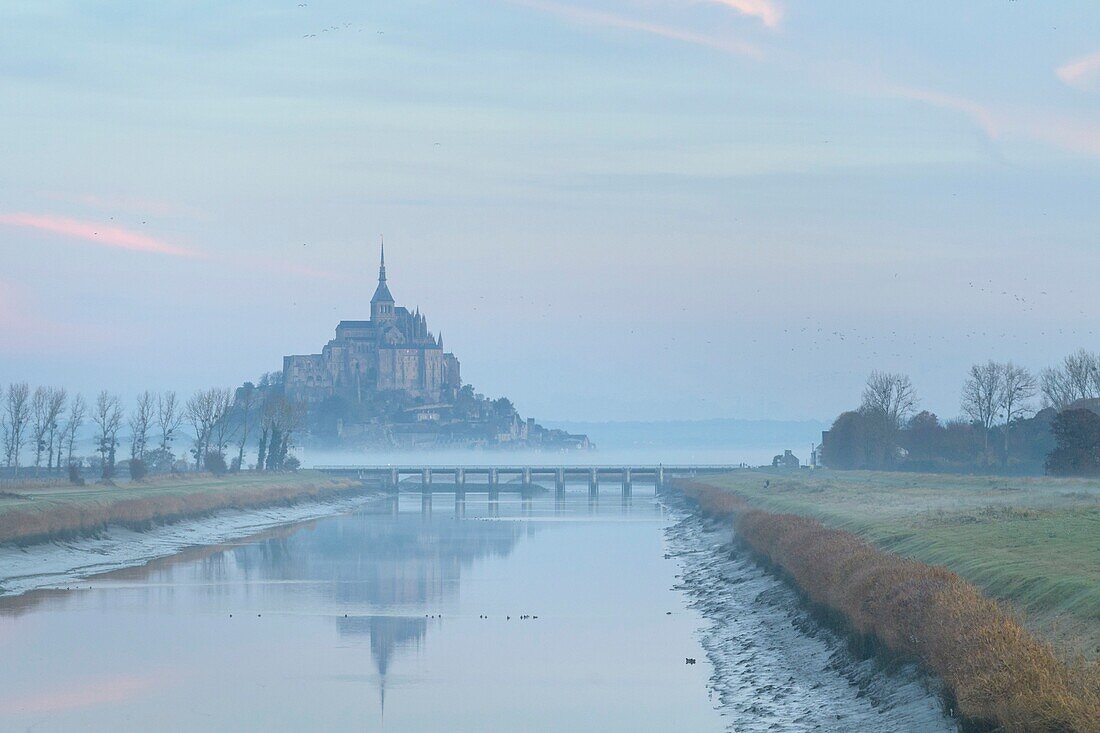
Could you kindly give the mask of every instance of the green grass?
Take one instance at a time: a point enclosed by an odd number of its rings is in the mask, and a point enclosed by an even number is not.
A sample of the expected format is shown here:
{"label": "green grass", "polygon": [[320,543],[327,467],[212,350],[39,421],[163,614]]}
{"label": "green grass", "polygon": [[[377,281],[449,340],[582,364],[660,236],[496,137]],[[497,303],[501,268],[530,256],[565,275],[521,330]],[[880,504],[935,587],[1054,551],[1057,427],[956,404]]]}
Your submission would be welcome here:
{"label": "green grass", "polygon": [[302,471],[288,474],[244,473],[216,477],[206,474],[157,477],[144,482],[108,486],[92,484],[81,487],[59,482],[6,483],[0,487],[0,542],[24,542],[97,531],[109,523],[140,525],[151,522],[161,522],[231,507],[241,508],[296,501],[344,491],[359,490],[358,484],[311,471]]}
{"label": "green grass", "polygon": [[822,471],[785,474],[768,471],[742,471],[704,481],[734,491],[761,509],[812,516],[832,527],[848,530],[888,551],[928,563],[945,566],[981,588],[988,595],[1008,602],[1031,629],[1063,647],[1095,659],[1100,651],[1100,480],[955,476],[932,474]]}

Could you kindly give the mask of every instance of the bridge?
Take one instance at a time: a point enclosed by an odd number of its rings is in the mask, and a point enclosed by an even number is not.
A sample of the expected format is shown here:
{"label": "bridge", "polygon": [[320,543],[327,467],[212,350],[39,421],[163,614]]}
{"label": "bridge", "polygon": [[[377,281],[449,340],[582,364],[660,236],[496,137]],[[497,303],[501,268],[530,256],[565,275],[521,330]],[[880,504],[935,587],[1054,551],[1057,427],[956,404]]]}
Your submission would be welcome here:
{"label": "bridge", "polygon": [[375,466],[317,466],[313,469],[335,476],[375,482],[393,491],[401,491],[403,480],[419,478],[419,483],[406,481],[425,493],[433,492],[438,479],[444,479],[443,486],[449,486],[457,494],[479,492],[492,494],[504,491],[531,491],[539,479],[553,480],[556,493],[564,493],[567,482],[587,482],[589,494],[598,494],[601,480],[618,483],[625,495],[629,494],[635,481],[653,484],[659,492],[669,478],[719,474],[733,471],[744,466],[732,465],[657,465],[397,465]]}

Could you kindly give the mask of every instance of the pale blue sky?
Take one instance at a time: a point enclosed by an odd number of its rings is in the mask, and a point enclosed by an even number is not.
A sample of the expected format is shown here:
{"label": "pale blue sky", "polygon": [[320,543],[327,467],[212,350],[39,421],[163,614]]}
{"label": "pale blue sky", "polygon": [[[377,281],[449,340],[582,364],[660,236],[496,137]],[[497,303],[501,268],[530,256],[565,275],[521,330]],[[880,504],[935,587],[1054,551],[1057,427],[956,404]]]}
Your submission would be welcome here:
{"label": "pale blue sky", "polygon": [[1100,250],[1100,6],[1093,2],[814,2],[790,0],[508,0],[363,2],[7,2],[0,17],[0,379],[122,391],[234,384],[280,366],[282,354],[318,351],[339,319],[366,317],[376,274],[378,233],[386,233],[391,290],[401,304],[422,308],[462,361],[464,377],[489,394],[509,394],[524,413],[549,419],[830,417],[858,400],[859,385],[872,368],[909,371],[928,408],[953,417],[964,370],[975,360],[1010,358],[1039,369],[1078,347],[1100,348],[1094,293]]}

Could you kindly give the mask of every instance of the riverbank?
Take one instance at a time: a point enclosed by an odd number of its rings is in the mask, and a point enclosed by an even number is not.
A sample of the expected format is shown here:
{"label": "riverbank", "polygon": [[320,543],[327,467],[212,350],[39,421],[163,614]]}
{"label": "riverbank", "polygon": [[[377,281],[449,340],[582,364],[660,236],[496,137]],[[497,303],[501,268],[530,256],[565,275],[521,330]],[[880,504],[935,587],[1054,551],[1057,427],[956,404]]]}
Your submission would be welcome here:
{"label": "riverbank", "polygon": [[[898,524],[917,522],[911,533],[918,536],[923,512],[914,511],[905,486],[888,486],[888,482],[910,482],[932,515],[958,513],[958,517],[1006,513],[1010,522],[1025,508],[984,511],[966,487],[945,485],[955,477],[900,477],[781,474],[747,471],[683,485],[684,492],[710,513],[733,518],[739,538],[789,576],[811,602],[844,619],[857,634],[871,638],[896,655],[916,659],[946,684],[962,716],[971,721],[988,721],[1006,731],[1100,731],[1100,672],[1095,664],[1066,659],[1030,633],[1007,611],[953,571],[904,557],[879,545],[873,538],[900,543]],[[998,563],[995,543],[970,545],[970,555]],[[1080,494],[1084,496],[1046,497],[1047,501],[1079,501],[1086,505],[1094,494],[1089,486],[1084,491],[1046,492]],[[961,554],[971,537],[956,538]],[[1082,552],[1088,555],[1090,540],[1081,535]],[[946,526],[967,527],[973,522],[958,521]],[[889,522],[891,516],[895,524],[894,535],[885,529]],[[834,526],[846,523],[852,531]]]}
{"label": "riverbank", "polygon": [[1100,655],[1100,509],[1100,480],[1038,477],[995,477],[905,473],[820,471],[791,473],[745,470],[704,481],[748,499],[755,509],[814,517],[830,528],[846,530],[884,550],[934,565],[943,565],[978,587],[988,596],[1009,603],[1028,628],[1065,652],[1095,659]]}
{"label": "riverbank", "polygon": [[134,529],[196,517],[225,509],[248,509],[318,500],[361,492],[361,484],[350,480],[331,478],[318,472],[303,471],[289,474],[243,473],[217,477],[210,475],[159,477],[144,482],[113,486],[104,485],[34,484],[4,486],[0,496],[0,543],[25,545],[50,540],[96,534],[111,524]]}

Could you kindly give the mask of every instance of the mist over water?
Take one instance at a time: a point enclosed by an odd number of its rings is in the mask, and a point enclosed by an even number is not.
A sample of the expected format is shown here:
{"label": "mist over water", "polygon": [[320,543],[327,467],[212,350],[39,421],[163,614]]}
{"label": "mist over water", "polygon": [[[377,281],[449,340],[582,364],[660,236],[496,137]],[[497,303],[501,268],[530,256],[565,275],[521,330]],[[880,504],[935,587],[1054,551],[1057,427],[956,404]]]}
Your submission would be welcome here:
{"label": "mist over water", "polygon": [[786,449],[791,449],[804,463],[808,461],[812,444],[820,442],[821,433],[828,425],[815,421],[741,420],[726,419],[697,421],[579,422],[545,422],[544,426],[588,435],[596,448],[587,451],[515,450],[507,448],[487,449],[388,450],[384,449],[336,450],[313,447],[298,448],[297,453],[307,467],[334,465],[531,465],[535,466],[640,465],[765,465]]}

